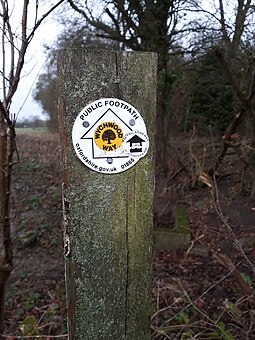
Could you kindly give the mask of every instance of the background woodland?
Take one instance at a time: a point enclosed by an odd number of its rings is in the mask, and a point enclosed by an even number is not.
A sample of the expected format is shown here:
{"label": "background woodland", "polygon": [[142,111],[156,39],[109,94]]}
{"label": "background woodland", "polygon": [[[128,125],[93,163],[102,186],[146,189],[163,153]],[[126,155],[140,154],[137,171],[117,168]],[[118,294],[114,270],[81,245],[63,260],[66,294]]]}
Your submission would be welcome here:
{"label": "background woodland", "polygon": [[[49,282],[49,290],[40,293],[43,297],[40,304],[38,295],[27,295],[29,308],[21,307],[25,300],[18,294],[22,280],[20,271],[15,271],[14,257],[25,256],[24,246],[19,243],[21,229],[35,230],[35,223],[32,216],[44,207],[49,217],[38,220],[38,228],[28,250],[31,256],[37,252],[39,243],[44,239],[43,247],[48,250],[54,248],[61,257],[61,248],[44,240],[53,232],[47,227],[52,223],[57,225],[58,235],[57,240],[61,239],[61,219],[59,215],[50,215],[48,203],[54,211],[60,211],[61,207],[56,195],[60,194],[60,174],[57,166],[58,156],[53,160],[52,155],[58,155],[58,99],[57,54],[59,50],[69,48],[97,48],[158,52],[157,113],[155,131],[156,142],[155,159],[156,182],[154,206],[154,229],[161,227],[171,230],[181,225],[190,229],[188,245],[180,250],[157,250],[154,255],[154,271],[153,300],[155,312],[152,317],[152,339],[251,339],[255,338],[254,321],[254,244],[247,242],[254,237],[255,153],[255,38],[254,34],[255,16],[255,6],[251,0],[184,1],[180,0],[107,0],[89,1],[69,0],[52,3],[44,1],[49,7],[44,12],[40,12],[41,2],[24,0],[20,26],[12,26],[12,11],[7,0],[0,0],[0,11],[2,46],[0,120],[0,220],[2,249],[0,267],[0,333],[28,335],[50,334],[65,334],[63,322],[56,321],[56,313],[60,314],[55,302],[64,305],[63,294],[58,298]],[[51,12],[63,28],[52,46],[45,46],[47,61],[45,68],[37,80],[33,95],[44,111],[46,120],[18,121],[12,109],[12,100],[19,86],[28,46],[32,39],[36,39],[36,30]],[[46,175],[45,182],[49,181],[54,200],[45,200],[50,191],[39,194],[39,182],[36,191],[32,193],[31,177]],[[45,123],[52,134],[41,143],[42,134],[25,136],[18,131],[27,126],[45,128]],[[44,143],[49,147],[40,151],[45,155],[52,149],[50,158],[38,160],[35,151],[32,157],[28,152],[34,143],[40,149]],[[45,315],[55,322],[56,328],[46,326]],[[12,312],[18,305],[22,309],[19,316],[14,316]],[[4,322],[4,305],[6,305],[8,322]],[[62,267],[55,281],[63,276]],[[45,305],[56,306],[50,312]],[[208,265],[212,265],[210,273],[206,272]],[[202,276],[199,286],[194,284]],[[59,176],[51,176],[54,170]],[[10,295],[10,287],[16,292]],[[7,286],[8,278],[12,285]],[[32,315],[26,324],[26,318]]]}

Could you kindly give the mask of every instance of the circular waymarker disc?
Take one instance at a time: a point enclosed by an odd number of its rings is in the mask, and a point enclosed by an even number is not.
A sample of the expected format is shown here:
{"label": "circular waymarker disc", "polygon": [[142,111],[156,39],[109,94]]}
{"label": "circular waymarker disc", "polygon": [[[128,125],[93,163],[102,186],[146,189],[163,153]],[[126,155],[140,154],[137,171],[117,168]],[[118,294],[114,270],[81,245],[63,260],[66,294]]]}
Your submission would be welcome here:
{"label": "circular waymarker disc", "polygon": [[122,100],[115,98],[102,98],[87,105],[77,116],[74,123],[72,133],[73,146],[78,157],[87,167],[97,172],[108,174],[113,174],[122,172],[134,166],[140,159],[146,155],[149,147],[149,140],[145,124],[141,115],[132,105]]}

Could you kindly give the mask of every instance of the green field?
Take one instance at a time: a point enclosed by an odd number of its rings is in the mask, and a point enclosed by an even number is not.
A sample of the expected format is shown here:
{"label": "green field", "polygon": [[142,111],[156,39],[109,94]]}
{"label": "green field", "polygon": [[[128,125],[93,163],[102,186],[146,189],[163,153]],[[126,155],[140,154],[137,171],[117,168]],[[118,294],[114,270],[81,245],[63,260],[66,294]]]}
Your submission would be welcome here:
{"label": "green field", "polygon": [[17,135],[22,135],[24,134],[29,135],[33,135],[44,134],[49,132],[49,129],[45,127],[38,127],[32,128],[28,127],[30,128],[16,128]]}

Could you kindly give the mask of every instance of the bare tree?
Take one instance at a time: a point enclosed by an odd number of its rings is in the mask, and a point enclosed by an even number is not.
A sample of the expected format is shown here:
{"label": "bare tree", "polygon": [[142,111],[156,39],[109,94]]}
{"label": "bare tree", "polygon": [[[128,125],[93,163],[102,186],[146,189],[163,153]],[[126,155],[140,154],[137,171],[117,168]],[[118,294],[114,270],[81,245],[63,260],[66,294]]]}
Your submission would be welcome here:
{"label": "bare tree", "polygon": [[[255,147],[255,117],[253,108],[255,93],[255,77],[254,46],[252,42],[254,39],[254,33],[252,30],[254,23],[254,17],[255,9],[251,0],[239,0],[236,4],[231,6],[224,0],[219,0],[215,6],[216,12],[206,12],[207,16],[213,18],[211,25],[218,26],[220,40],[218,45],[215,49],[215,55],[218,60],[226,79],[234,91],[239,103],[239,107],[236,112],[233,112],[233,118],[228,127],[224,135],[222,149],[216,160],[214,167],[210,169],[209,173],[211,174],[216,171],[226,154],[228,149],[232,144],[231,137],[246,117],[250,122],[253,144],[251,150]],[[247,162],[247,157],[242,157],[248,167],[254,168],[254,161]],[[250,160],[254,158],[253,151]]]}
{"label": "bare tree", "polygon": [[[158,99],[156,123],[156,149],[157,147],[156,155],[158,162],[163,166],[165,162],[164,148],[167,136],[164,134],[165,118],[169,102],[169,91],[167,69],[170,56],[169,52],[174,45],[179,45],[181,38],[188,30],[188,23],[182,19],[186,14],[192,4],[192,0],[187,1],[183,0],[148,0],[144,1],[124,0],[113,0],[109,1],[105,0],[98,1],[93,1],[67,0],[72,8],[87,22],[98,30],[98,36],[119,42],[121,48],[137,51],[149,51],[158,53],[158,74],[159,83],[164,86],[158,86]],[[100,2],[100,7],[95,11],[95,5]]]}
{"label": "bare tree", "polygon": [[[100,35],[112,40],[118,41],[125,47],[133,50],[142,51],[154,51],[159,53],[159,70],[165,69],[169,56],[169,49],[174,40],[177,33],[177,25],[181,10],[181,6],[186,2],[182,0],[176,0],[172,1],[168,0],[152,1],[132,1],[128,0],[122,1],[117,0],[107,1],[101,1],[102,12],[97,16],[93,15],[91,5],[78,0],[68,0],[72,8],[82,16],[88,23],[96,28],[101,32]],[[103,12],[106,15],[102,16]]]}
{"label": "bare tree", "polygon": [[[19,1],[19,4],[6,0],[0,0],[0,14],[1,24],[0,28],[1,34],[1,56],[2,62],[0,72],[2,93],[0,103],[0,223],[2,248],[0,262],[0,340],[4,330],[4,303],[6,284],[8,278],[13,268],[13,255],[10,225],[11,223],[10,198],[12,175],[12,170],[15,163],[19,159],[16,144],[16,139],[15,126],[16,118],[11,109],[12,100],[18,88],[22,74],[28,47],[34,36],[36,31],[41,24],[64,0],[59,0],[49,8],[39,18],[39,11],[40,9],[38,0],[32,2],[28,0]],[[17,29],[17,23],[13,21],[13,11],[18,8],[21,20]]]}

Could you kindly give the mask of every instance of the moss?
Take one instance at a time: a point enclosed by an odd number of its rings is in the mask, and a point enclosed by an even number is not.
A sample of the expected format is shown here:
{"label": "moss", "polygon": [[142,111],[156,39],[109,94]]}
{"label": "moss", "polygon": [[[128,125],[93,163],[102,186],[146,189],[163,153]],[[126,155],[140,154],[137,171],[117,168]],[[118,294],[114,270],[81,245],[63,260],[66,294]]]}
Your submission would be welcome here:
{"label": "moss", "polygon": [[175,225],[173,229],[174,232],[179,233],[190,233],[189,222],[187,212],[185,206],[181,204],[177,204],[176,208],[175,209],[175,220],[174,218]]}
{"label": "moss", "polygon": [[[156,59],[154,54],[144,53],[125,53],[110,51],[96,51],[67,50],[60,52],[59,59],[60,91],[60,121],[62,141],[63,168],[65,172],[66,189],[64,193],[68,208],[68,221],[66,229],[70,239],[71,252],[66,264],[66,272],[69,320],[69,339],[103,339],[150,340],[149,319],[151,284],[151,262],[152,240],[151,236],[152,220],[152,207],[154,183],[153,164],[153,137],[155,113],[156,73]],[[129,102],[140,111],[147,125],[151,143],[151,147],[147,155],[128,171],[114,175],[106,175],[91,171],[82,164],[76,156],[72,146],[71,133],[74,121],[79,112],[90,102],[103,97],[116,97]],[[115,81],[117,74],[121,82]]]}
{"label": "moss", "polygon": [[191,239],[191,233],[174,232],[174,231],[168,228],[158,228],[154,230],[153,231],[153,245],[155,250],[173,250],[188,249],[190,245]]}

